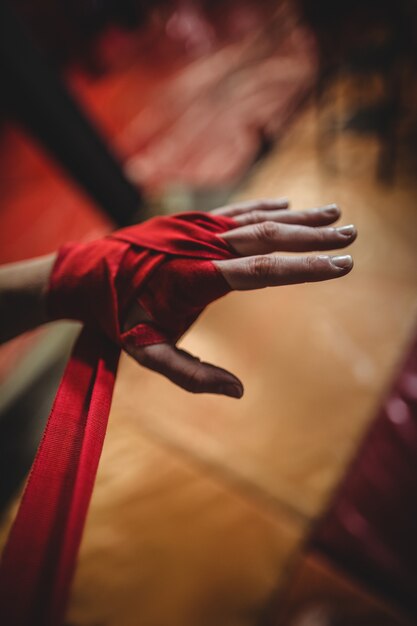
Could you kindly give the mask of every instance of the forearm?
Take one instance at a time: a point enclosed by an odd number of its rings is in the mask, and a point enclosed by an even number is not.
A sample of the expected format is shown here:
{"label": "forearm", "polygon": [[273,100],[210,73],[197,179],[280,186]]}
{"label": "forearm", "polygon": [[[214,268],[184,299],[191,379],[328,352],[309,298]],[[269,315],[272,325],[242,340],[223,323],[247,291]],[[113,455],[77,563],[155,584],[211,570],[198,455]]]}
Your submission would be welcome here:
{"label": "forearm", "polygon": [[53,253],[49,255],[6,265],[0,267],[0,343],[7,341],[48,321],[46,306],[46,295],[50,274],[57,254]]}

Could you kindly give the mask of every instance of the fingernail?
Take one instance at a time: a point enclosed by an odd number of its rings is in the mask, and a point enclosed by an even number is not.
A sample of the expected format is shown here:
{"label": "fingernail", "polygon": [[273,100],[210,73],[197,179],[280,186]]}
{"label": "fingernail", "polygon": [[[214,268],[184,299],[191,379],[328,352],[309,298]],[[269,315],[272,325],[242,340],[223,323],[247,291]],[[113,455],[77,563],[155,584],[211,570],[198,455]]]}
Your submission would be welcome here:
{"label": "fingernail", "polygon": [[353,260],[351,256],[349,255],[345,255],[347,256],[337,256],[329,257],[329,259],[332,265],[338,269],[351,269],[353,265]]}
{"label": "fingernail", "polygon": [[280,197],[276,199],[277,204],[286,205],[290,204],[289,203],[289,198],[284,196],[285,197]]}
{"label": "fingernail", "polygon": [[231,383],[233,384],[225,384],[219,387],[218,392],[224,395],[225,395],[236,398],[240,398],[243,394],[243,390],[239,385],[235,384]]}
{"label": "fingernail", "polygon": [[338,215],[340,211],[339,212],[339,208],[335,203],[331,203],[333,204],[326,205],[320,208],[319,211],[326,213],[325,214],[333,216],[334,215]]}
{"label": "fingernail", "polygon": [[348,225],[336,228],[337,232],[343,235],[344,236],[349,237],[353,235],[356,231],[355,227],[353,224],[349,225]]}

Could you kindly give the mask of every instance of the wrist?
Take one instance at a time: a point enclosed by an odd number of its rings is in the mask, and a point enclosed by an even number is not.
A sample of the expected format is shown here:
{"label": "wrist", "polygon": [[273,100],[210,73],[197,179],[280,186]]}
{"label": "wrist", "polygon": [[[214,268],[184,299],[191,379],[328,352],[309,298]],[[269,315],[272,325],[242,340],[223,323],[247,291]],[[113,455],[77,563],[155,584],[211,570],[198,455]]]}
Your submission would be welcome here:
{"label": "wrist", "polygon": [[56,257],[55,253],[45,256],[10,264],[0,267],[0,305],[2,321],[0,332],[0,341],[6,341],[24,332],[50,321],[46,305],[49,281]]}
{"label": "wrist", "polygon": [[47,301],[51,275],[57,257],[57,253],[52,253],[52,254],[32,260],[34,263],[31,269],[32,273],[31,277],[32,295],[37,308],[37,313],[40,325],[53,320],[48,310]]}

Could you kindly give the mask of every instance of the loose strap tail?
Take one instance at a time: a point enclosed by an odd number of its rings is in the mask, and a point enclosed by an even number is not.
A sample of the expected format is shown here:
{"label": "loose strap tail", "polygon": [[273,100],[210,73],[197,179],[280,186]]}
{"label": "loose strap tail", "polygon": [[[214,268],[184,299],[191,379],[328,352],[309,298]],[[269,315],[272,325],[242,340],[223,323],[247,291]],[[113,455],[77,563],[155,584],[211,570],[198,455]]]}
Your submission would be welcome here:
{"label": "loose strap tail", "polygon": [[0,623],[9,626],[59,626],[63,620],[79,547],[106,431],[120,349],[104,337],[84,328],[77,341],[62,380],[13,525],[0,563]]}

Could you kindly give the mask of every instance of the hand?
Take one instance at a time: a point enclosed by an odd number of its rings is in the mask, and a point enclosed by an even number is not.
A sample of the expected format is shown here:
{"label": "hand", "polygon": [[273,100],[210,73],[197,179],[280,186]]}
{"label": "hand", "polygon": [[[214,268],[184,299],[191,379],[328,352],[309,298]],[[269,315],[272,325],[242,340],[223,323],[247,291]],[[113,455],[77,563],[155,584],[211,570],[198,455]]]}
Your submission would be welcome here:
{"label": "hand", "polygon": [[[288,202],[283,200],[258,200],[234,204],[214,210],[211,214],[233,218],[237,227],[219,235],[236,251],[236,258],[222,261],[217,260],[213,262],[233,290],[248,290],[281,285],[328,280],[346,275],[354,267],[351,256],[310,255],[306,256],[278,256],[270,254],[277,252],[307,252],[317,250],[321,251],[345,247],[354,241],[357,234],[354,226],[330,227],[340,216],[340,211],[335,204],[319,208],[296,212],[288,210]],[[170,343],[161,343],[154,345],[138,347],[126,343],[123,348],[143,366],[160,373],[179,386],[194,393],[216,393],[238,398],[243,395],[243,385],[236,376],[226,370],[205,362]],[[124,327],[125,331],[150,317],[136,304],[129,310]]]}

